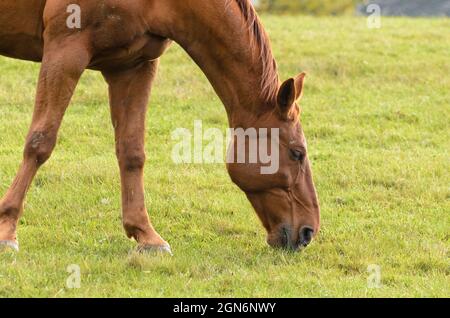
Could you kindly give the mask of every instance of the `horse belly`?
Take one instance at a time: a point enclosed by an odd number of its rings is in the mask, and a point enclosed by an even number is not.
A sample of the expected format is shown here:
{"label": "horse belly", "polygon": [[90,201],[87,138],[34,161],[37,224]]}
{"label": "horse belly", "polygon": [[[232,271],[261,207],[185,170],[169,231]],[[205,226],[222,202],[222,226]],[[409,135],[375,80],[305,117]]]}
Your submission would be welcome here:
{"label": "horse belly", "polygon": [[2,0],[0,3],[0,55],[4,55],[10,57],[20,59],[36,61],[41,61],[43,53],[43,40],[42,36],[43,28],[43,12],[45,4],[45,0]]}

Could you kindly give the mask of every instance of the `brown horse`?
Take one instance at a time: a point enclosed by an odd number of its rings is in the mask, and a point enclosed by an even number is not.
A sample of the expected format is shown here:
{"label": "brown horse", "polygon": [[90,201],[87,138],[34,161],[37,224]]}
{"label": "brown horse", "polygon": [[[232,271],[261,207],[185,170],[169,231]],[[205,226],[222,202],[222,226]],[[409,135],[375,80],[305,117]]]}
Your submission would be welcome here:
{"label": "brown horse", "polygon": [[170,247],[153,228],[150,222],[144,200],[143,169],[145,161],[144,142],[145,118],[152,83],[156,74],[159,58],[173,41],[181,45],[205,73],[226,108],[231,128],[279,128],[279,169],[274,174],[260,174],[261,163],[229,163],[227,167],[232,180],[245,192],[267,231],[269,245],[297,250],[309,244],[319,229],[319,207],[306,149],[306,142],[299,119],[300,110],[297,101],[302,96],[305,74],[301,74],[284,82],[280,82],[268,38],[249,0],[101,0],[0,0],[0,54],[14,58],[42,62],[32,123],[26,141],[23,160],[12,184],[0,203],[0,243],[18,249],[16,231],[27,191],[40,166],[48,160],[56,144],[58,130],[77,83],[86,68],[101,71],[109,86],[110,102],[122,188],[123,223],[127,236],[136,240],[140,250],[157,250],[170,252]]}

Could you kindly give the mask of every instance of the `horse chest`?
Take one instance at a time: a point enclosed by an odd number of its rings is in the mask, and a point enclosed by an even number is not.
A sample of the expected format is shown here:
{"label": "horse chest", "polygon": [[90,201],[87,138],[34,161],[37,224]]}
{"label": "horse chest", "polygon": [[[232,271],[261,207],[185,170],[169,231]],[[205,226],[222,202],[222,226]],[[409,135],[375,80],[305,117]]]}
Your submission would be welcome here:
{"label": "horse chest", "polygon": [[92,46],[94,50],[94,57],[89,67],[94,69],[117,68],[128,66],[144,60],[153,60],[160,57],[171,43],[171,40],[150,33],[147,24],[131,13],[129,7],[116,6],[106,4],[95,14],[98,18],[90,19],[96,22],[88,26],[89,31],[92,35]]}
{"label": "horse chest", "polygon": [[126,44],[119,47],[115,47],[99,51],[93,58],[89,67],[89,68],[102,70],[110,68],[118,68],[125,67],[147,60],[154,60],[160,57],[171,43],[171,40],[157,36],[148,34],[140,35],[131,40]]}

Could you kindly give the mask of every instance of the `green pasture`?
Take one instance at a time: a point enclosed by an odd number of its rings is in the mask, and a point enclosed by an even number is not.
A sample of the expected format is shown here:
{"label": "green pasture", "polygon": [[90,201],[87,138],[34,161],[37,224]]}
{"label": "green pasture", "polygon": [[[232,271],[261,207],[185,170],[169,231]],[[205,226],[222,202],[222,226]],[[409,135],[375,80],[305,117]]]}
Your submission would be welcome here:
{"label": "green pasture", "polygon": [[[161,235],[172,245],[174,256],[143,256],[132,253],[135,243],[127,239],[121,226],[119,177],[107,99],[107,88],[99,73],[89,71],[84,74],[64,121],[55,154],[39,173],[30,191],[18,232],[21,248],[18,254],[6,253],[0,254],[0,297],[331,297],[450,297],[449,241],[450,223],[449,123],[450,119],[450,19],[382,18],[382,29],[369,29],[364,18],[323,18],[264,15],[263,20],[268,30],[283,80],[304,70],[309,73],[304,97],[302,121],[307,138],[316,184],[322,206],[322,231],[310,248],[296,254],[270,249],[265,243],[265,232],[243,193],[231,183],[223,165],[176,165],[171,161],[172,131],[181,127],[192,129],[195,120],[202,120],[205,128],[227,129],[226,113],[205,77],[179,46],[174,45],[163,58],[148,113],[147,130],[146,200],[153,223]],[[22,156],[23,143],[31,118],[39,65],[1,57],[0,62],[0,194],[5,192],[14,176]],[[66,282],[72,276],[67,270],[72,263],[81,269],[81,288],[68,288]]]}

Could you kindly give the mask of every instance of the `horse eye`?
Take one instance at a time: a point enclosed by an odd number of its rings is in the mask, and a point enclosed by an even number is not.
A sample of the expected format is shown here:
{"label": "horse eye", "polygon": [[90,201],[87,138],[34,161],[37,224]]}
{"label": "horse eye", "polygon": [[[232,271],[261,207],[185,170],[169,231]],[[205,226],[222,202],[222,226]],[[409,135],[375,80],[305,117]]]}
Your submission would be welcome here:
{"label": "horse eye", "polygon": [[293,149],[289,149],[290,155],[293,160],[303,162],[305,158],[305,153],[299,150]]}

